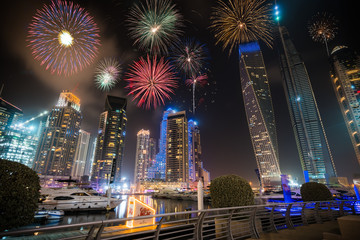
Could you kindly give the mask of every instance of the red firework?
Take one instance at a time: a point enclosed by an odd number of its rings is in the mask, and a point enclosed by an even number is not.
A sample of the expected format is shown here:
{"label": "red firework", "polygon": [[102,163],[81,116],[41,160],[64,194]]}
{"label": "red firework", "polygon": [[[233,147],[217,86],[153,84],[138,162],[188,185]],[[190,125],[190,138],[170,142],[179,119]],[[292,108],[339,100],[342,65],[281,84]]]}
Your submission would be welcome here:
{"label": "red firework", "polygon": [[139,61],[135,62],[131,65],[126,79],[125,79],[128,83],[127,87],[130,91],[128,95],[133,95],[133,101],[137,99],[137,107],[144,107],[148,109],[152,107],[156,108],[157,106],[165,104],[165,99],[171,99],[170,94],[174,94],[174,90],[177,86],[177,79],[178,79],[173,71],[171,66],[168,61],[164,61],[163,57],[158,61],[156,56],[154,56],[151,61],[149,55],[147,55],[147,59],[140,57]]}
{"label": "red firework", "polygon": [[197,85],[199,85],[203,87],[207,82],[208,76],[205,74],[195,77],[193,77],[191,78],[186,80],[186,85],[190,86],[194,84]]}

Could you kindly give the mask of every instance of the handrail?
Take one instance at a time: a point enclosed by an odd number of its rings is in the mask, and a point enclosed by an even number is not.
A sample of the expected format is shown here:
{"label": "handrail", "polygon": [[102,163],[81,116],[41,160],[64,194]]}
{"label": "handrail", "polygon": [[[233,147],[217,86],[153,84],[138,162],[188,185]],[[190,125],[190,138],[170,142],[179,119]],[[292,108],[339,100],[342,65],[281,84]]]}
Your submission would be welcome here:
{"label": "handrail", "polygon": [[[318,224],[346,214],[360,214],[360,200],[335,200],[333,201],[325,201],[303,202],[300,205],[295,203],[281,203],[235,207],[219,208],[152,215],[90,222],[48,227],[39,227],[30,229],[14,230],[0,233],[0,238],[6,236],[20,236],[38,233],[48,233],[54,231],[71,231],[87,228],[87,234],[79,236],[88,239],[100,239],[107,234],[119,234],[119,239],[128,235],[134,235],[149,234],[148,238],[157,239],[161,238],[162,234],[172,235],[176,233],[178,227],[183,229],[183,236],[191,236],[198,239],[225,236],[231,239],[240,234],[250,234],[249,237],[259,238],[260,233],[266,231],[276,231],[282,228],[294,228],[294,224],[295,214],[301,214],[301,224],[304,225],[310,224],[308,220],[312,216]],[[152,219],[153,217],[161,220],[153,224],[147,225],[147,227],[154,227],[151,231],[143,225],[132,227],[139,232],[126,233],[127,228],[120,228],[114,231],[106,232],[106,225],[112,225],[121,224],[127,221],[136,220]],[[244,222],[248,222],[247,228],[244,228]],[[263,225],[267,223],[269,226],[268,230]],[[242,227],[236,228],[236,224],[242,225]],[[205,215],[207,220],[204,223]],[[172,221],[171,217],[176,217]],[[196,226],[193,230],[191,226]]]}

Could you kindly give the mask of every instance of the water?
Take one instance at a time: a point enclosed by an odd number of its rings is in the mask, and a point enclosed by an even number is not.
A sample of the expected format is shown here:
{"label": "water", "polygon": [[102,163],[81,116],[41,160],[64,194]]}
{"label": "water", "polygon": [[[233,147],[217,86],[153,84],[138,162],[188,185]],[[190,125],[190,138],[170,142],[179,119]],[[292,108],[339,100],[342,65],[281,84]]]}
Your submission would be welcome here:
{"label": "water", "polygon": [[[125,195],[121,195],[120,198],[124,201],[113,211],[107,212],[86,212],[66,213],[64,217],[59,221],[52,221],[48,220],[44,222],[38,222],[26,227],[32,227],[39,226],[43,227],[48,226],[65,225],[79,223],[108,220],[109,219],[115,219],[126,218],[128,200],[129,196]],[[156,214],[172,213],[177,212],[182,212],[190,210],[197,210],[197,202],[195,201],[174,200],[170,199],[159,199],[153,198],[149,195],[137,195],[134,197],[149,205],[156,210]],[[205,202],[203,207],[206,209],[210,208],[209,203]]]}

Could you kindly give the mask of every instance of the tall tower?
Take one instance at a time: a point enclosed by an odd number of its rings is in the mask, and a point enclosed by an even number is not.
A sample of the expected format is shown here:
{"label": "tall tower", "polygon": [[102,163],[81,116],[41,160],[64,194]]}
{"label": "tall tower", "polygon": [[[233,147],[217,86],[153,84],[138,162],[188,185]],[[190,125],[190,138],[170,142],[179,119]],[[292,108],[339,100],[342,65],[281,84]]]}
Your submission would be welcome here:
{"label": "tall tower", "polygon": [[168,115],[172,113],[176,113],[176,111],[170,108],[165,111],[164,111],[162,120],[160,126],[159,152],[156,156],[156,160],[155,163],[151,168],[151,173],[152,171],[155,179],[160,179],[165,180],[166,162],[166,152],[167,146],[166,148],[167,130],[167,125]]}
{"label": "tall tower", "polygon": [[300,159],[303,170],[308,172],[310,181],[325,182],[328,177],[336,177],[336,172],[333,160],[326,136],[316,101],[310,81],[305,65],[300,55],[297,51],[285,27],[279,27],[281,44],[280,53],[280,62],[285,91],[294,133],[298,149]]}
{"label": "tall tower", "polygon": [[0,97],[0,136],[4,135],[4,132],[16,121],[20,118],[22,117],[23,113],[21,109],[10,103],[6,101]]}
{"label": "tall tower", "polygon": [[185,110],[180,112],[174,113],[169,114],[167,118],[167,126],[166,149],[166,182],[188,182],[189,180],[188,152],[188,125]]}
{"label": "tall tower", "polygon": [[63,91],[60,95],[58,102],[52,109],[48,118],[47,124],[43,129],[39,142],[38,148],[35,157],[33,168],[35,171],[43,175],[70,176],[71,174],[71,168],[73,164],[82,116],[80,109],[80,99],[72,93],[68,91]]}
{"label": "tall tower", "polygon": [[201,153],[200,130],[198,126],[196,121],[190,120],[188,122],[188,132],[189,162],[189,180],[192,181],[197,181],[202,177],[201,172],[202,164],[201,157]]}
{"label": "tall tower", "polygon": [[90,139],[90,133],[87,132],[81,129],[80,128],[75,155],[75,157],[72,168],[71,176],[74,178],[79,178],[83,176],[85,171],[85,164],[86,166],[88,152]]}
{"label": "tall tower", "polygon": [[344,118],[358,161],[360,165],[360,57],[352,50],[345,46],[338,46],[333,49],[330,57],[331,67],[331,72],[332,84]]}
{"label": "tall tower", "polygon": [[126,111],[127,102],[125,98],[117,97],[108,95],[106,99],[104,112],[100,114],[100,118],[98,132],[95,155],[92,172],[92,181],[96,188],[99,189],[103,188],[108,182],[110,178],[113,161],[115,161],[115,174],[114,179],[115,183],[120,182],[121,178],[121,170],[124,152],[126,124],[127,120]]}
{"label": "tall tower", "polygon": [[251,42],[249,43],[239,45],[240,67],[240,71],[241,83],[246,115],[253,147],[258,168],[260,173],[262,186],[279,185],[280,183],[280,170],[278,158],[278,152],[276,132],[274,113],[267,75],[261,50],[259,44],[256,42]]}
{"label": "tall tower", "polygon": [[150,138],[149,141],[149,161],[148,168],[147,179],[155,179],[155,171],[154,171],[156,167],[156,163],[157,147],[157,143],[156,139],[152,138]]}
{"label": "tall tower", "polygon": [[148,130],[141,129],[137,134],[137,142],[136,151],[135,162],[134,183],[136,184],[139,182],[143,181],[147,178],[150,158],[149,153],[149,151],[150,131]]}

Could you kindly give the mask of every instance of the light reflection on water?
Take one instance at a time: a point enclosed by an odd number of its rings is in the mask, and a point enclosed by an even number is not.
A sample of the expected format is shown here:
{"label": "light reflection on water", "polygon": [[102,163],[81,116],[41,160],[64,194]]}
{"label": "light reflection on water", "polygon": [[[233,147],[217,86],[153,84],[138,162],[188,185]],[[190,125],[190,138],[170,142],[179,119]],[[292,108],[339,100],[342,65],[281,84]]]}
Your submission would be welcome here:
{"label": "light reflection on water", "polygon": [[[38,223],[33,224],[26,227],[45,226],[66,225],[70,224],[90,222],[97,221],[101,221],[111,219],[115,219],[126,218],[128,198],[130,196],[122,195],[119,197],[123,200],[119,206],[115,210],[108,213],[104,212],[89,212],[67,213],[62,220],[58,221],[49,221]],[[182,212],[192,210],[197,210],[197,201],[189,201],[166,199],[155,199],[148,195],[135,195],[135,197],[141,201],[149,205],[156,210],[156,214],[160,214],[178,212]],[[206,209],[210,208],[209,204],[205,202],[203,207]]]}

